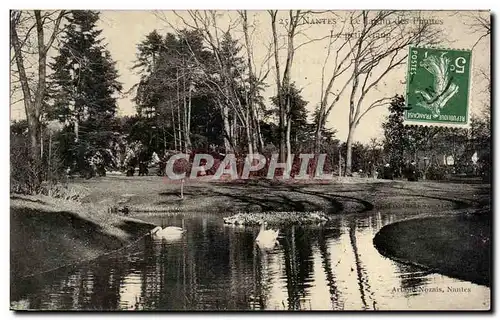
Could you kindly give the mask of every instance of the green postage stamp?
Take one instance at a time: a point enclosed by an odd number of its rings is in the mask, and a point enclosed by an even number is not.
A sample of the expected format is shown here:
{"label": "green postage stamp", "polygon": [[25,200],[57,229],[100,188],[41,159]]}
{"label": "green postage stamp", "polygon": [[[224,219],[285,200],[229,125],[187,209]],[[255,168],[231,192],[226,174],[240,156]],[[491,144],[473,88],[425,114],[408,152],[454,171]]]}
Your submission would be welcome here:
{"label": "green postage stamp", "polygon": [[406,99],[408,109],[405,113],[404,119],[406,124],[435,125],[442,126],[465,127],[469,126],[469,95],[471,60],[471,51],[415,47],[409,46],[407,81],[407,88]]}

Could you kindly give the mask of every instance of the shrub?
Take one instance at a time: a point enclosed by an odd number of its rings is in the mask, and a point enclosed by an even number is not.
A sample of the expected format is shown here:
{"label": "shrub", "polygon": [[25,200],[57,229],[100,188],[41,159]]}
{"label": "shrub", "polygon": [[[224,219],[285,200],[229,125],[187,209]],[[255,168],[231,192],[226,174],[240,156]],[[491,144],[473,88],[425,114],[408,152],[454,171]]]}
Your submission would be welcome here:
{"label": "shrub", "polygon": [[431,180],[445,180],[450,170],[445,166],[431,165],[427,170],[426,175],[426,179]]}
{"label": "shrub", "polygon": [[10,190],[12,193],[33,194],[42,192],[42,181],[46,181],[53,184],[58,181],[64,181],[66,177],[65,169],[58,145],[54,138],[49,144],[49,139],[46,135],[43,142],[45,147],[41,161],[35,161],[32,157],[31,146],[29,138],[26,131],[20,132],[13,129],[11,134],[10,157],[10,165],[11,183]]}
{"label": "shrub", "polygon": [[75,188],[69,187],[63,184],[59,183],[54,184],[48,183],[43,183],[40,192],[45,195],[55,198],[62,199],[62,200],[79,201],[85,196],[82,191]]}
{"label": "shrub", "polygon": [[11,135],[10,162],[11,163],[10,170],[10,191],[14,193],[31,194],[39,192],[41,187],[39,178],[43,171],[42,167],[40,163],[36,164],[31,157],[30,146],[28,138],[22,135]]}

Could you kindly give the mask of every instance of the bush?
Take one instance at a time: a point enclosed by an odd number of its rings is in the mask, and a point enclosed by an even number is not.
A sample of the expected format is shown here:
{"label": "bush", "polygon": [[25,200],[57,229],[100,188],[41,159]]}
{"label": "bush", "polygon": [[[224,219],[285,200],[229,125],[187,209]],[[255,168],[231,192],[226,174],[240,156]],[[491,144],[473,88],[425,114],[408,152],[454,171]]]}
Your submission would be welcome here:
{"label": "bush", "polygon": [[66,174],[62,158],[59,151],[58,144],[52,141],[50,151],[50,159],[49,156],[48,147],[49,143],[48,138],[44,140],[45,151],[41,160],[37,162],[32,158],[31,145],[26,132],[17,132],[12,129],[10,152],[10,179],[11,181],[10,192],[14,193],[29,194],[42,193],[42,180],[52,184],[56,182],[64,181],[66,178]]}
{"label": "bush", "polygon": [[41,188],[40,193],[51,197],[60,199],[65,200],[75,201],[79,201],[85,196],[82,191],[74,188],[71,188],[63,184],[59,183],[56,184],[44,183]]}
{"label": "bush", "polygon": [[448,175],[450,170],[445,166],[431,165],[427,170],[426,175],[426,179],[429,180],[444,180],[446,179]]}
{"label": "bush", "polygon": [[31,194],[38,193],[41,187],[39,178],[43,171],[41,164],[35,164],[31,156],[29,140],[26,136],[11,135],[10,162],[11,163],[10,170],[10,178],[11,182],[10,187],[10,192],[14,193]]}

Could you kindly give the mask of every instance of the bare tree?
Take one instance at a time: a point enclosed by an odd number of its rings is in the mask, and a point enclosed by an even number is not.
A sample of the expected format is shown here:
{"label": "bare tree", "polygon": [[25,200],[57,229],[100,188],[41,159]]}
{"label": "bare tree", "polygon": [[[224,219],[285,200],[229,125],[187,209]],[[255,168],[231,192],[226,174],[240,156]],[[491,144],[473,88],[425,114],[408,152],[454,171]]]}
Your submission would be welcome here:
{"label": "bare tree", "polygon": [[[254,100],[257,93],[257,89],[256,86],[258,82],[264,81],[269,73],[269,67],[262,75],[262,67],[259,77],[256,73],[254,65],[253,44],[251,40],[251,36],[249,30],[250,27],[248,19],[248,15],[246,9],[239,12],[242,22],[242,27],[244,36],[247,59],[248,70],[249,88],[246,95],[248,110],[250,116],[253,129],[253,139],[254,149],[262,151],[264,142],[263,141],[260,125],[259,115],[256,109]],[[263,66],[270,60],[272,51],[270,49],[263,60]]]}
{"label": "bare tree", "polygon": [[[196,66],[204,75],[202,81],[216,96],[223,121],[225,152],[234,151],[236,147],[235,134],[236,136],[235,124],[237,120],[245,130],[248,152],[253,153],[251,117],[251,113],[248,107],[244,106],[239,96],[238,87],[234,84],[238,83],[245,83],[243,72],[239,71],[237,81],[233,78],[232,69],[224,55],[222,44],[224,35],[229,34],[239,26],[241,22],[240,19],[231,20],[225,28],[221,27],[218,22],[218,15],[216,11],[205,11],[191,10],[184,14],[174,13],[186,28],[199,31],[202,36],[205,43],[214,55],[215,60],[215,64],[208,64],[200,59],[193,53],[193,62]],[[179,33],[182,32],[178,27],[169,22],[167,18],[159,13],[156,15],[164,21],[174,30]]]}
{"label": "bare tree", "polygon": [[374,12],[362,11],[360,17],[357,38],[352,47],[352,79],[350,79],[349,110],[346,163],[346,169],[345,174],[350,175],[352,164],[352,144],[355,131],[361,119],[372,110],[378,107],[386,105],[390,102],[391,96],[383,96],[366,104],[365,100],[369,93],[377,89],[382,80],[386,78],[388,74],[406,61],[409,45],[435,44],[439,31],[424,19],[419,19],[414,23],[402,23],[411,19],[411,13],[403,13],[395,11],[380,11]]}
{"label": "bare tree", "polygon": [[[283,101],[282,96],[283,96],[282,91],[284,80],[289,81],[289,74],[291,70],[291,65],[293,61],[293,44],[289,44],[292,50],[287,50],[286,71],[283,75],[283,80],[281,78],[279,55],[279,45],[277,29],[277,10],[271,10],[269,12],[271,19],[271,25],[273,37],[273,43],[276,78],[275,76],[278,100],[277,98],[279,121],[279,158],[283,161],[287,152],[285,148],[286,142],[286,105],[286,101]],[[288,31],[289,35],[287,39],[293,39],[296,26],[298,22],[297,19],[292,19],[291,24],[295,24],[295,27],[290,27],[292,31]],[[293,12],[290,10],[290,14],[293,18]]]}
{"label": "bare tree", "polygon": [[[22,91],[24,105],[29,131],[31,151],[33,165],[37,167],[41,165],[41,123],[44,112],[43,104],[46,94],[47,86],[46,82],[47,72],[47,60],[48,52],[52,46],[61,29],[61,23],[65,15],[65,11],[46,11],[34,10],[33,12],[17,11],[10,11],[10,31],[11,47],[13,50],[17,75]],[[29,55],[35,55],[37,71],[33,77],[28,77],[27,72],[28,67],[26,64]],[[38,173],[37,182],[41,184],[42,174]],[[26,30],[24,34],[20,34],[19,30]],[[36,38],[32,44],[31,38]]]}
{"label": "bare tree", "polygon": [[[208,47],[213,54],[215,63],[207,66],[206,61],[195,60],[198,67],[205,73],[204,84],[216,94],[222,118],[225,135],[224,139],[226,150],[235,150],[237,130],[236,126],[241,126],[244,132],[248,152],[252,153],[255,149],[263,149],[263,140],[260,131],[259,115],[255,106],[256,90],[256,84],[260,83],[265,80],[270,70],[269,63],[274,55],[274,66],[276,70],[276,85],[281,98],[278,104],[280,124],[280,151],[281,159],[285,159],[285,154],[291,152],[290,133],[291,129],[290,112],[290,102],[285,98],[291,84],[291,73],[295,52],[301,47],[309,43],[327,38],[310,39],[306,36],[307,40],[299,44],[294,43],[296,36],[305,35],[304,28],[299,28],[306,24],[303,19],[306,14],[316,14],[312,11],[289,11],[289,22],[284,26],[285,34],[280,34],[277,29],[277,11],[269,11],[271,18],[271,27],[273,31],[273,39],[263,60],[260,70],[256,70],[253,55],[253,47],[250,31],[251,27],[246,11],[239,11],[236,18],[230,14],[226,16],[230,19],[225,19],[224,26],[218,20],[220,15],[215,11],[203,11],[193,10],[181,13],[174,12],[183,27],[199,31]],[[235,70],[225,59],[222,44],[225,36],[235,34],[238,27],[243,31],[243,40],[246,51],[246,70]],[[180,33],[179,26],[172,24],[166,16],[157,12],[157,16],[168,24],[170,28]],[[283,46],[286,50],[286,59],[282,67],[279,57],[279,52]],[[285,39],[285,45],[281,46],[280,39],[283,35]],[[235,79],[234,70],[237,74]]]}
{"label": "bare tree", "polygon": [[[474,50],[478,44],[485,39],[491,36],[491,16],[485,12],[478,11],[470,14],[466,14],[464,24],[469,27],[471,33],[479,36],[472,47],[472,50]],[[482,79],[487,83],[485,90],[482,93],[488,94],[488,98],[485,102],[482,116],[486,117],[489,122],[491,103],[490,99],[491,93],[491,76],[489,68],[481,67],[477,71]],[[488,40],[488,45],[492,45],[489,42]]]}
{"label": "bare tree", "polygon": [[279,115],[280,149],[280,158],[282,162],[286,159],[291,159],[291,144],[290,140],[291,122],[290,101],[288,98],[291,82],[291,74],[296,48],[294,45],[294,40],[298,32],[298,28],[301,22],[304,13],[299,10],[294,11],[290,10],[288,13],[288,23],[284,26],[286,33],[286,58],[284,67],[283,76],[281,76],[281,68],[279,56],[279,48],[280,48],[277,29],[277,10],[270,10],[271,24],[273,39],[273,44],[275,65],[278,111]]}
{"label": "bare tree", "polygon": [[290,10],[288,13],[288,18],[281,20],[286,33],[284,34],[286,55],[282,76],[281,73],[281,65],[279,52],[280,50],[279,34],[277,30],[278,19],[277,18],[278,10],[268,10],[271,19],[272,39],[272,44],[274,52],[274,56],[276,79],[275,78],[278,97],[277,102],[278,106],[280,139],[280,158],[283,162],[286,153],[287,159],[291,159],[291,143],[290,139],[291,127],[291,103],[290,99],[291,75],[295,55],[298,49],[308,44],[326,39],[328,36],[313,38],[305,36],[306,40],[296,44],[296,38],[300,35],[305,35],[303,26],[307,24],[305,17],[308,15],[313,15],[318,13],[312,11]]}
{"label": "bare tree", "polygon": [[[350,43],[354,33],[350,27],[353,26],[352,22],[359,18],[360,14],[352,12],[346,14],[340,31],[336,32],[332,29],[330,33],[325,60],[322,67],[321,78],[321,91],[320,102],[316,113],[315,150],[316,154],[320,152],[322,137],[322,133],[328,117],[333,108],[339,100],[341,96],[348,86],[353,77],[351,76],[342,84],[340,90],[336,93],[333,92],[334,86],[352,65],[353,61],[351,58],[353,47]],[[327,67],[331,70],[331,74],[327,81],[325,75]],[[338,43],[335,51],[331,48]],[[330,96],[334,96],[334,100],[330,101]],[[329,62],[333,59],[333,65]]]}
{"label": "bare tree", "polygon": [[472,47],[473,50],[480,41],[487,37],[491,35],[491,28],[490,15],[486,16],[486,15],[479,11],[479,12],[472,14],[466,16],[471,21],[465,23],[470,29],[471,33],[479,34],[478,38]]}

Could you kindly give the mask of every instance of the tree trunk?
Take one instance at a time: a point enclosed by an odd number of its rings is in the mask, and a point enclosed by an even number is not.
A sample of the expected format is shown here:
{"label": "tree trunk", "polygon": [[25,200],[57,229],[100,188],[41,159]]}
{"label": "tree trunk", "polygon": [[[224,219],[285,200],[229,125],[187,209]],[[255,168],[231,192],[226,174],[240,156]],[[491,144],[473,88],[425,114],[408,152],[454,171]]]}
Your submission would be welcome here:
{"label": "tree trunk", "polygon": [[[12,45],[15,53],[16,64],[23,93],[23,97],[30,139],[30,149],[31,159],[34,176],[34,183],[33,188],[36,189],[40,186],[42,180],[41,177],[41,162],[40,135],[41,125],[39,116],[40,114],[41,101],[44,100],[39,98],[36,96],[45,92],[40,92],[40,81],[36,88],[34,102],[32,98],[24,65],[24,62],[21,45],[17,33],[17,26],[11,16],[11,22],[10,27]],[[45,85],[45,65],[38,67],[39,76],[43,76],[43,85]],[[38,25],[41,21],[37,21],[37,24],[38,39],[43,41],[43,27],[40,35],[40,28]],[[40,51],[39,61],[44,62],[44,54]],[[39,11],[36,15],[36,19],[39,20],[40,16]]]}
{"label": "tree trunk", "polygon": [[261,131],[260,123],[258,114],[254,108],[253,110],[255,114],[254,117],[256,131],[255,132],[256,136],[255,140],[256,144],[256,149],[260,152],[262,152],[264,145],[263,139]]}
{"label": "tree trunk", "polygon": [[[290,96],[291,74],[291,69],[292,69],[295,51],[294,44],[295,28],[297,27],[298,21],[294,16],[292,19],[292,11],[290,11],[291,24],[290,28],[288,32],[287,40],[287,57],[283,77],[282,85],[285,90],[285,105],[283,118],[286,120],[286,129],[284,128],[286,136],[283,137],[285,141],[286,145],[286,152],[288,157],[285,161],[291,160],[291,145],[290,141],[291,121],[291,105]],[[290,162],[289,167],[292,166]]]}
{"label": "tree trunk", "polygon": [[252,135],[250,131],[249,125],[247,125],[246,128],[246,132],[248,143],[247,141],[248,147],[248,152],[249,154],[253,154],[254,152],[254,145]]}
{"label": "tree trunk", "polygon": [[277,97],[279,117],[279,155],[280,161],[284,161],[285,155],[285,128],[284,109],[284,105],[282,97],[281,83],[280,76],[281,78],[280,70],[279,55],[278,53],[279,49],[278,36],[276,28],[276,18],[277,12],[275,11],[271,13],[271,24],[273,36],[274,59],[275,61],[276,75]]}
{"label": "tree trunk", "polygon": [[[175,150],[178,150],[177,135],[176,129],[175,114],[173,106],[171,109],[172,119],[172,124],[174,139],[174,146]],[[165,151],[166,149],[166,144],[165,146]]]}
{"label": "tree trunk", "polygon": [[190,130],[190,126],[191,108],[192,104],[191,89],[191,85],[188,90],[188,100],[187,107],[185,111],[185,144],[186,152],[191,149]]}
{"label": "tree trunk", "polygon": [[43,163],[44,148],[43,133],[43,129],[41,126],[40,131],[40,153],[42,161]]}
{"label": "tree trunk", "polygon": [[342,175],[342,156],[341,149],[341,145],[339,142],[338,147],[339,156],[338,159],[338,176],[341,177]]}
{"label": "tree trunk", "polygon": [[30,138],[31,160],[32,171],[34,174],[33,188],[36,189],[41,185],[42,179],[42,167],[41,146],[40,142],[41,136],[41,124],[38,118],[33,115],[28,116],[29,132]]}
{"label": "tree trunk", "polygon": [[[38,125],[38,133],[41,139],[41,123],[40,123],[43,106],[43,101],[45,97],[46,87],[46,60],[47,58],[44,37],[44,31],[42,19],[39,10],[35,10],[36,26],[37,30],[38,46],[38,83],[36,93],[34,99],[34,116]],[[43,152],[40,152],[40,157],[42,156]]]}
{"label": "tree trunk", "polygon": [[[231,120],[232,120],[230,125],[231,127],[231,134],[230,138],[231,144],[233,147],[237,147],[237,142],[241,141],[239,139],[239,132],[237,126],[237,119],[235,115],[234,114]],[[233,149],[234,151],[234,148]]]}
{"label": "tree trunk", "polygon": [[[179,147],[179,151],[182,151],[182,129],[181,122],[180,101],[180,95],[179,84],[177,80],[177,86],[176,84],[177,92],[177,109],[178,129],[178,137]],[[177,70],[177,79],[179,79],[179,74]]]}
{"label": "tree trunk", "polygon": [[78,142],[79,140],[79,123],[78,116],[75,115],[74,130],[75,138],[75,142]]}
{"label": "tree trunk", "polygon": [[354,134],[355,127],[356,126],[352,125],[349,131],[346,143],[347,149],[346,156],[346,160],[344,176],[351,176],[352,172],[352,142]]}
{"label": "tree trunk", "polygon": [[[164,149],[162,150],[166,150],[167,149],[166,138],[165,127],[162,128],[163,136],[163,147]],[[156,150],[157,152],[159,151],[157,150]]]}
{"label": "tree trunk", "polygon": [[58,34],[60,23],[66,11],[61,11],[54,22],[54,27],[46,45],[45,36],[44,24],[47,17],[42,17],[40,10],[34,10],[35,23],[37,40],[38,60],[38,82],[34,93],[34,97],[32,97],[28,80],[25,69],[23,55],[22,47],[25,43],[21,44],[17,33],[17,29],[21,16],[12,10],[10,20],[10,30],[12,45],[14,49],[15,58],[19,76],[19,80],[21,84],[30,139],[31,158],[34,175],[33,188],[38,189],[41,184],[42,179],[41,160],[41,147],[40,143],[41,133],[41,116],[43,113],[43,101],[45,97],[46,89],[46,77],[47,53]]}
{"label": "tree trunk", "polygon": [[314,152],[317,154],[319,154],[321,150],[322,130],[322,115],[319,115],[318,122],[316,128],[315,137]]}
{"label": "tree trunk", "polygon": [[255,115],[252,115],[251,119],[252,127],[253,127],[252,134],[252,140],[254,152],[255,151],[261,152],[262,149],[260,143],[260,138],[258,126],[258,121],[256,121]]}
{"label": "tree trunk", "polygon": [[255,93],[254,88],[255,78],[253,74],[253,67],[252,54],[251,49],[252,49],[248,33],[248,27],[247,12],[246,10],[242,12],[243,24],[243,30],[244,34],[247,57],[248,73],[249,75],[250,89],[247,95],[247,107],[246,114],[247,128],[248,150],[251,155],[257,147],[256,137],[255,114],[254,110],[253,97]]}
{"label": "tree trunk", "polygon": [[49,137],[48,156],[48,179],[50,183],[52,179],[52,133],[53,132],[49,131]]}
{"label": "tree trunk", "polygon": [[287,157],[286,159],[287,165],[287,169],[288,173],[291,173],[292,160],[291,153],[291,128],[292,122],[290,118],[289,118],[287,122],[286,131],[286,153]]}
{"label": "tree trunk", "polygon": [[253,141],[253,136],[251,131],[251,127],[253,123],[251,120],[250,113],[250,107],[248,104],[245,113],[246,120],[245,127],[246,139],[247,137],[248,152],[249,154],[253,154],[254,153],[253,146],[254,146]]}
{"label": "tree trunk", "polygon": [[[352,172],[352,140],[356,124],[357,126],[356,119],[357,113],[359,112],[359,108],[355,108],[355,95],[358,87],[359,81],[359,77],[356,76],[354,79],[352,88],[350,96],[349,109],[349,130],[347,139],[346,143],[347,147],[346,155],[345,176],[351,176]],[[358,76],[358,63],[356,60],[354,63],[354,74]]]}
{"label": "tree trunk", "polygon": [[258,149],[261,153],[263,151],[264,147],[264,143],[262,134],[260,124],[260,122],[257,118],[257,128],[258,142],[259,144]]}
{"label": "tree trunk", "polygon": [[283,105],[280,109],[280,113],[279,130],[280,134],[279,145],[279,156],[281,162],[286,161],[285,156],[286,158],[286,129],[284,115],[284,110]]}
{"label": "tree trunk", "polygon": [[182,74],[182,108],[183,106],[182,115],[182,129],[184,133],[184,150],[186,153],[188,152],[187,147],[188,149],[187,142],[188,141],[186,128],[187,126],[187,108],[186,93],[185,74],[183,69]]}
{"label": "tree trunk", "polygon": [[230,126],[229,119],[228,120],[229,114],[228,107],[223,104],[220,104],[220,107],[222,115],[224,127],[224,138],[223,136],[225,150],[226,154],[231,152],[231,144],[230,140],[231,130]]}
{"label": "tree trunk", "polygon": [[[322,128],[323,130],[326,115],[325,114],[326,105],[328,93],[330,90],[333,83],[333,77],[324,93],[322,90],[322,97],[320,102],[320,106],[318,110],[317,120],[315,134],[315,138],[314,151],[317,155],[320,152],[321,148],[322,132]],[[322,89],[323,91],[323,86]]]}

